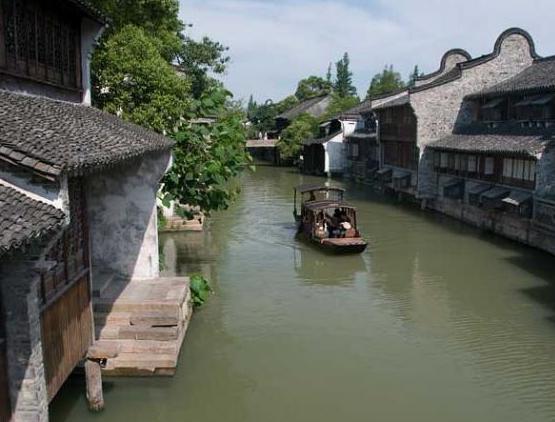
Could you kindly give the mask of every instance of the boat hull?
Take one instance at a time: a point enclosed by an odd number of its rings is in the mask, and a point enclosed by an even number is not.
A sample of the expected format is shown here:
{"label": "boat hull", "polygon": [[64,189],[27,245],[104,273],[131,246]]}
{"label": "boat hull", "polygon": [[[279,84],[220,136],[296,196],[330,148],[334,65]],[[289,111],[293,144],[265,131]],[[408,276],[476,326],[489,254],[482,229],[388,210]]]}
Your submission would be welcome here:
{"label": "boat hull", "polygon": [[305,233],[301,232],[297,234],[300,239],[306,241],[331,254],[355,254],[362,253],[367,247],[368,243],[361,238],[340,238],[318,239],[307,236]]}

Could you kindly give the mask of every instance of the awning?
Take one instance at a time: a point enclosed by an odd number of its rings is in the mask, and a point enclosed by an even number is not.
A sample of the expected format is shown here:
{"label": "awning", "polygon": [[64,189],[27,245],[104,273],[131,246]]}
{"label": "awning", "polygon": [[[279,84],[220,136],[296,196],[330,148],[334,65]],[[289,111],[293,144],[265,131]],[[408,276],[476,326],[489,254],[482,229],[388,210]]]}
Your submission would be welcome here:
{"label": "awning", "polygon": [[449,188],[454,187],[463,183],[464,182],[462,179],[458,179],[454,178],[452,179],[450,179],[446,182],[443,185],[444,188]]}
{"label": "awning", "polygon": [[547,95],[544,95],[530,102],[530,105],[545,105],[549,103],[555,98],[555,94],[551,94]]}
{"label": "awning", "polygon": [[470,183],[468,187],[468,193],[471,194],[480,194],[490,189],[491,189],[491,185],[487,184],[479,183]]}
{"label": "awning", "polygon": [[498,98],[496,98],[488,102],[481,107],[483,109],[492,109],[497,107],[503,103],[506,99],[502,97]]}
{"label": "awning", "polygon": [[532,199],[532,194],[528,192],[520,191],[511,191],[510,195],[502,200],[502,202],[513,206],[518,207],[524,203]]}
{"label": "awning", "polygon": [[531,106],[531,105],[540,106],[545,105],[552,101],[555,97],[555,94],[549,94],[545,95],[539,95],[526,98],[523,100],[516,103],[515,104],[516,107]]}
{"label": "awning", "polygon": [[379,170],[376,173],[379,175],[384,175],[389,173],[392,172],[392,169],[388,168],[383,168]]}
{"label": "awning", "polygon": [[411,172],[408,171],[398,170],[397,169],[393,171],[393,179],[402,179],[411,177]]}
{"label": "awning", "polygon": [[510,190],[506,188],[502,187],[495,187],[482,193],[481,197],[487,199],[493,200],[497,200],[502,199],[506,197],[510,194]]}

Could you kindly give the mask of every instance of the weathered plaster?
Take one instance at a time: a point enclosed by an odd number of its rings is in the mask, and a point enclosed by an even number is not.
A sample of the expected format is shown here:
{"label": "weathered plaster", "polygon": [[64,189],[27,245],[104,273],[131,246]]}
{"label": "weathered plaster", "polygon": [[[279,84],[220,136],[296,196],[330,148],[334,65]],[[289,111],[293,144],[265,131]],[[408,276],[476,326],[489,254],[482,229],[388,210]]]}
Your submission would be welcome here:
{"label": "weathered plaster", "polygon": [[91,250],[93,274],[93,284],[96,288],[96,274],[108,273],[128,279],[137,278],[153,278],[159,276],[159,259],[156,199],[160,180],[167,168],[170,157],[170,151],[148,155],[139,160],[103,173],[91,176],[87,180],[87,196],[91,242]]}

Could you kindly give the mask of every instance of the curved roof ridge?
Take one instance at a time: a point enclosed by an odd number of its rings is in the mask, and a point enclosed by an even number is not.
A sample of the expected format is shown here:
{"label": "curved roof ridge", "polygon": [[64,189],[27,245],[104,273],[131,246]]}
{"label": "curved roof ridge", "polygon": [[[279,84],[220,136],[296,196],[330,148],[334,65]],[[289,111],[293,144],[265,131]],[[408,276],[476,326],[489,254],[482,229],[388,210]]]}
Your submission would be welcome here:
{"label": "curved roof ridge", "polygon": [[440,75],[445,71],[446,63],[449,56],[457,54],[464,56],[467,60],[467,61],[472,59],[472,56],[465,50],[461,48],[453,48],[444,53],[440,62],[440,68],[435,71],[430,73],[416,78],[416,81],[424,81]]}
{"label": "curved roof ridge", "polygon": [[511,27],[502,32],[497,38],[492,52],[457,64],[453,69],[458,69],[458,72],[453,72],[453,74],[448,77],[444,78],[441,77],[436,80],[430,82],[430,83],[411,88],[409,92],[418,92],[441,85],[445,83],[451,82],[461,77],[463,70],[480,65],[494,59],[499,56],[504,41],[509,37],[513,35],[521,35],[526,39],[529,45],[531,55],[534,60],[539,60],[542,58],[536,52],[534,40],[528,32],[521,28],[515,27]]}

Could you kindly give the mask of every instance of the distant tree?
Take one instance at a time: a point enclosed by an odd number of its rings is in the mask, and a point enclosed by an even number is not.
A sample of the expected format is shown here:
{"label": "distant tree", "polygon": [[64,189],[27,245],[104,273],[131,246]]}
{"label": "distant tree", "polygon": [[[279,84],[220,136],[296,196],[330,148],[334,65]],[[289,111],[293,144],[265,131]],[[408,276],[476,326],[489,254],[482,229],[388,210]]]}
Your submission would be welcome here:
{"label": "distant tree", "polygon": [[359,97],[354,96],[340,97],[335,91],[332,95],[332,98],[327,108],[325,113],[320,120],[323,121],[330,119],[356,106],[360,101]]}
{"label": "distant tree", "polygon": [[256,102],[254,99],[252,94],[251,93],[247,106],[247,111],[246,109],[247,114],[247,118],[250,120],[252,120],[255,115],[257,108],[258,107]]}
{"label": "distant tree", "polygon": [[218,83],[213,79],[212,74],[220,75],[224,73],[230,58],[227,54],[229,48],[216,41],[214,41],[207,37],[203,37],[200,41],[196,41],[189,37],[185,36],[176,59],[180,69],[191,81],[191,90],[193,95],[197,100],[207,90]]}
{"label": "distant tree", "polygon": [[262,132],[266,132],[275,129],[275,119],[278,113],[276,106],[273,101],[269,99],[263,105],[258,105],[251,119],[255,126],[256,130]]}
{"label": "distant tree", "polygon": [[388,65],[390,66],[386,66],[382,72],[375,75],[372,80],[369,88],[367,92],[367,97],[369,98],[375,96],[384,94],[395,91],[406,86],[400,74],[394,70],[393,65]]}
{"label": "distant tree", "polygon": [[276,114],[280,114],[288,110],[289,110],[299,103],[299,98],[294,95],[290,95],[282,100],[276,104],[275,105],[276,110]]}
{"label": "distant tree", "polygon": [[315,117],[305,113],[299,116],[282,132],[281,137],[277,145],[279,151],[282,157],[287,158],[297,158],[299,155],[302,148],[303,141],[315,137],[317,134],[319,122]]}
{"label": "distant tree", "polygon": [[414,86],[416,81],[419,77],[423,76],[423,74],[424,73],[420,72],[418,65],[415,65],[414,69],[413,70],[409,76],[408,82],[408,86],[410,87]]}
{"label": "distant tree", "polygon": [[356,89],[352,82],[352,73],[350,70],[350,61],[348,53],[346,52],[341,60],[336,63],[336,80],[334,86],[334,91],[341,97],[356,96]]}
{"label": "distant tree", "polygon": [[301,80],[298,84],[295,94],[299,101],[303,101],[309,98],[329,93],[332,89],[332,85],[329,81],[322,78],[318,76],[313,75]]}
{"label": "distant tree", "polygon": [[327,72],[326,75],[326,80],[330,85],[331,87],[332,83],[332,63],[330,62],[328,66]]}

